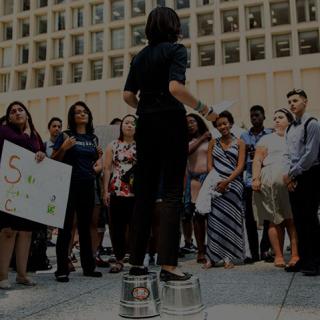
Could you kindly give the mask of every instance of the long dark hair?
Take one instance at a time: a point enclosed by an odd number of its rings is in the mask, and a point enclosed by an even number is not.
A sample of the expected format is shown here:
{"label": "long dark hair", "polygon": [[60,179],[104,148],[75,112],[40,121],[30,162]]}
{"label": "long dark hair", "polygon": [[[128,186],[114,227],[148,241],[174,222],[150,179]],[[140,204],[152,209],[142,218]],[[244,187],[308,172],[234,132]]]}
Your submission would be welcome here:
{"label": "long dark hair", "polygon": [[177,41],[181,33],[181,25],[180,20],[176,12],[172,9],[168,7],[157,7],[151,11],[148,17],[145,29],[145,33],[150,45],[152,45],[163,42],[171,42],[173,43]]}
{"label": "long dark hair", "polygon": [[76,128],[75,117],[75,110],[76,106],[80,106],[84,108],[87,111],[88,115],[88,122],[86,126],[86,133],[88,134],[92,134],[94,133],[93,120],[92,114],[85,102],[81,101],[77,101],[69,108],[68,115],[68,129],[75,133],[77,132]]}
{"label": "long dark hair", "polygon": [[30,112],[28,111],[26,107],[22,102],[18,101],[13,101],[15,102],[11,102],[7,108],[5,117],[6,123],[6,125],[13,127],[17,127],[14,124],[9,121],[9,115],[11,110],[14,105],[18,105],[25,111],[27,115],[27,119],[31,132],[31,133],[36,134],[36,132],[32,119]]}
{"label": "long dark hair", "polygon": [[123,123],[126,118],[131,117],[135,119],[135,121],[137,121],[137,117],[136,116],[131,114],[128,114],[122,118],[120,126],[120,134],[118,140],[122,141],[123,143],[124,138],[123,127]]}
{"label": "long dark hair", "polygon": [[[201,136],[202,135],[209,130],[206,124],[202,118],[198,115],[193,113],[191,113],[186,116],[187,118],[190,117],[191,117],[197,122],[198,132]],[[190,135],[189,136],[189,141],[193,139],[195,137]]]}

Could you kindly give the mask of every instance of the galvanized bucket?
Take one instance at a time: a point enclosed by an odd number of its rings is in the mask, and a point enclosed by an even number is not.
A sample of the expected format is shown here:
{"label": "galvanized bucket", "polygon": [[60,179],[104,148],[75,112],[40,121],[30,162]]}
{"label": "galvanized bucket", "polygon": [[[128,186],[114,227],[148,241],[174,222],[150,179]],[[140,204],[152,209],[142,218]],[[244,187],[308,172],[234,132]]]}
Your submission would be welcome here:
{"label": "galvanized bucket", "polygon": [[168,281],[164,286],[162,290],[162,299],[161,318],[168,320],[204,320],[205,318],[204,306],[202,303],[200,285],[199,279],[197,277],[193,277],[186,281]]}
{"label": "galvanized bucket", "polygon": [[143,276],[132,276],[127,273],[123,275],[120,305],[119,316],[127,318],[134,318],[136,319],[153,317],[158,316],[160,312],[160,302],[158,280],[157,274],[155,272],[151,272],[147,275]]}

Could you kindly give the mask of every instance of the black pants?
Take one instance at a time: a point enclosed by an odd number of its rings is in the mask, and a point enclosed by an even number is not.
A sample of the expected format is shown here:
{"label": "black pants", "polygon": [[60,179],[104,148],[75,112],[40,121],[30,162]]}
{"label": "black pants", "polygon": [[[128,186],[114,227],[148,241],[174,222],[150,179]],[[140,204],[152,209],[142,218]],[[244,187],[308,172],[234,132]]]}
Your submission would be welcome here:
{"label": "black pants", "polygon": [[182,112],[170,112],[142,115],[138,119],[136,132],[137,154],[137,165],[135,179],[135,190],[136,200],[130,234],[131,253],[130,258],[130,263],[134,265],[142,265],[150,233],[152,218],[152,214],[160,183],[160,176],[162,185],[161,189],[163,202],[159,203],[160,216],[159,221],[159,233],[160,237],[158,247],[158,263],[175,266],[177,264],[180,236],[180,217],[183,207],[182,199],[183,193],[183,182],[185,171],[188,151],[187,128],[186,115]]}
{"label": "black pants", "polygon": [[94,180],[71,182],[65,220],[64,225],[64,229],[59,229],[59,231],[56,245],[57,265],[57,274],[60,275],[69,274],[68,265],[68,251],[72,233],[72,229],[74,218],[74,214],[76,214],[80,245],[80,253],[81,265],[84,272],[92,272],[95,268],[95,262],[93,256],[90,229],[94,204]]}
{"label": "black pants", "polygon": [[320,178],[320,165],[313,167],[297,178],[297,186],[294,192],[289,193],[295,226],[297,231],[298,239],[298,245],[299,255],[303,264],[320,264],[320,228],[318,216],[318,212],[320,197],[320,188],[319,184]]}
{"label": "black pants", "polygon": [[126,251],[126,228],[130,225],[132,217],[135,200],[134,197],[111,196],[110,200],[109,219],[109,226],[112,244],[113,251],[118,261],[124,258]]}

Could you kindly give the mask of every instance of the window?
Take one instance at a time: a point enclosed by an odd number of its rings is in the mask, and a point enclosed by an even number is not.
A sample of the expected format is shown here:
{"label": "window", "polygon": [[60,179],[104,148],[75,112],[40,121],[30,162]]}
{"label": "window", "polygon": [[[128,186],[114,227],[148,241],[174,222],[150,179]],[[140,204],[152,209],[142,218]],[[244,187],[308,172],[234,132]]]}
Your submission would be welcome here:
{"label": "window", "polygon": [[91,62],[91,80],[97,80],[102,79],[103,69],[103,60],[96,60]]}
{"label": "window", "polygon": [[186,67],[189,68],[191,67],[191,49],[190,47],[186,47],[187,53],[187,63]]}
{"label": "window", "polygon": [[190,6],[190,1],[188,0],[177,0],[173,1],[175,2],[175,9],[180,9],[189,8]]}
{"label": "window", "polygon": [[28,44],[24,44],[24,45],[19,46],[19,64],[23,64],[28,63],[29,55],[29,48]]}
{"label": "window", "polygon": [[214,0],[197,0],[197,6],[211,5],[214,4]]}
{"label": "window", "polygon": [[14,0],[5,0],[4,2],[3,0],[4,8],[4,15],[8,15],[13,14],[13,8]]}
{"label": "window", "polygon": [[101,52],[103,51],[103,35],[104,35],[103,31],[99,31],[101,32],[92,32],[91,37],[91,44],[92,46],[91,51],[92,53]]}
{"label": "window", "polygon": [[28,37],[30,34],[30,23],[28,18],[20,20],[20,27],[21,37]]}
{"label": "window", "polygon": [[82,35],[75,35],[77,36],[73,36],[73,55],[82,55],[84,52],[84,36]]}
{"label": "window", "polygon": [[54,66],[52,70],[53,70],[53,85],[62,85],[63,81],[63,66]]}
{"label": "window", "polygon": [[239,41],[227,41],[223,43],[223,52],[224,62],[225,64],[232,63],[240,62],[240,54]]}
{"label": "window", "polygon": [[3,24],[3,29],[4,31],[3,38],[6,42],[6,40],[11,40],[12,38],[12,22],[8,22]]}
{"label": "window", "polygon": [[22,4],[21,2],[21,11],[25,11],[30,10],[30,0],[21,0]]}
{"label": "window", "polygon": [[64,56],[64,38],[57,38],[59,39],[54,39],[53,41],[54,53],[54,57],[52,57],[56,59],[60,58],[63,58]]}
{"label": "window", "polygon": [[144,33],[145,26],[143,25],[135,25],[137,26],[132,26],[132,46],[135,46],[142,45],[146,44],[145,31]]}
{"label": "window", "polygon": [[92,24],[98,24],[103,23],[103,3],[101,4],[96,4],[92,5]]}
{"label": "window", "polygon": [[164,0],[154,0],[153,3],[153,7],[162,7],[166,6],[166,1]]}
{"label": "window", "polygon": [[10,47],[5,47],[7,48],[3,48],[2,62],[2,66],[5,67],[10,67],[12,64],[12,48]]}
{"label": "window", "polygon": [[38,7],[46,7],[48,4],[48,0],[38,0]]}
{"label": "window", "polygon": [[231,10],[223,11],[222,14],[223,28],[223,32],[235,32],[239,31],[238,12],[238,11],[236,8],[235,10]]}
{"label": "window", "polygon": [[4,73],[6,74],[1,74],[0,77],[0,92],[7,92],[9,91],[10,81],[10,73]]}
{"label": "window", "polygon": [[72,64],[72,82],[77,83],[82,81],[82,73],[83,67],[82,63],[76,63]]}
{"label": "window", "polygon": [[27,77],[27,71],[21,71],[23,72],[18,72],[17,76],[18,80],[18,90],[24,90],[26,89]]}
{"label": "window", "polygon": [[36,69],[35,72],[35,87],[38,88],[42,88],[44,85],[45,73],[45,69],[43,68],[39,69]]}
{"label": "window", "polygon": [[84,14],[84,10],[81,6],[81,8],[74,8],[72,12],[73,12],[73,28],[78,28],[83,27],[83,25],[84,19],[83,21]]}
{"label": "window", "polygon": [[180,19],[181,27],[181,33],[183,38],[186,39],[190,37],[190,32],[189,19],[188,17],[186,18],[182,18]]}
{"label": "window", "polygon": [[55,31],[57,31],[64,30],[65,28],[65,13],[64,11],[60,11],[55,13]]}
{"label": "window", "polygon": [[211,14],[206,14],[198,15],[198,36],[214,35],[212,34],[214,33],[213,26],[213,13],[209,13]]}
{"label": "window", "polygon": [[215,49],[214,44],[206,44],[204,45],[199,45],[198,48],[199,66],[205,66],[214,65],[215,63]]}
{"label": "window", "polygon": [[47,16],[45,15],[41,16],[38,16],[37,19],[37,26],[38,34],[42,34],[47,33]]}
{"label": "window", "polygon": [[264,8],[260,5],[261,6],[255,6],[247,7],[246,10],[246,19],[247,29],[252,29],[261,28],[263,27],[262,18],[262,8]]}
{"label": "window", "polygon": [[296,0],[297,19],[299,23],[304,22],[312,21],[316,21],[317,19],[317,5],[316,0]]}
{"label": "window", "polygon": [[118,29],[113,29],[111,32],[111,48],[112,50],[119,49],[123,49],[124,47],[124,36],[125,38],[124,28],[120,28]]}
{"label": "window", "polygon": [[285,34],[281,35],[276,35],[272,36],[273,53],[273,57],[286,57],[291,55],[291,34]]}
{"label": "window", "polygon": [[301,55],[306,54],[315,53],[319,52],[319,33],[317,29],[313,31],[299,32],[299,45],[300,53]]}
{"label": "window", "polygon": [[46,41],[36,42],[36,61],[42,61],[46,60],[47,50],[47,45]]}
{"label": "window", "polygon": [[285,2],[273,3],[270,4],[271,20],[271,25],[274,26],[282,25],[286,24],[290,24],[290,8],[289,3],[290,2],[286,1]]}
{"label": "window", "polygon": [[124,1],[122,0],[113,0],[111,4],[111,21],[120,20],[124,19]]}
{"label": "window", "polygon": [[122,77],[123,75],[124,60],[123,57],[114,57],[112,58],[111,59],[111,77],[113,78],[118,77]]}
{"label": "window", "polygon": [[252,60],[250,61],[256,60],[265,59],[265,41],[264,37],[262,37],[260,38],[248,39],[248,60]]}
{"label": "window", "polygon": [[54,4],[58,4],[65,3],[65,0],[55,0],[54,3]]}
{"label": "window", "polygon": [[132,17],[143,15],[145,15],[145,0],[133,0],[131,1],[132,7],[132,12],[131,13]]}

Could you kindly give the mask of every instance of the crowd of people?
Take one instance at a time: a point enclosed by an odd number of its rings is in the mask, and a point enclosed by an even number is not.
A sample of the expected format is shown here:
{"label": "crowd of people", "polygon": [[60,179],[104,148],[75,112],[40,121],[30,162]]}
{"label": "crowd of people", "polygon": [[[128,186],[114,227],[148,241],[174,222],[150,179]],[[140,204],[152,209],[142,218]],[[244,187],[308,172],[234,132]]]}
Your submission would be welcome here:
{"label": "crowd of people", "polygon": [[[81,268],[85,277],[103,277],[96,267],[108,267],[110,273],[121,273],[128,258],[131,265],[129,273],[134,276],[147,275],[146,256],[151,260],[157,253],[157,264],[161,266],[160,279],[164,281],[189,279],[191,274],[178,269],[178,257],[193,252],[197,252],[196,260],[205,270],[221,266],[229,270],[235,266],[265,260],[288,272],[300,272],[312,276],[320,274],[320,228],[318,214],[320,188],[311,181],[320,179],[320,127],[317,120],[306,113],[308,99],[305,90],[295,89],[287,93],[288,108],[277,109],[273,116],[273,128],[264,128],[265,112],[263,106],[255,105],[249,109],[252,126],[249,130],[237,130],[231,113],[227,110],[219,113],[194,97],[184,86],[187,57],[185,46],[177,43],[181,28],[178,16],[171,8],[155,8],[148,17],[146,33],[149,43],[132,61],[124,91],[124,100],[137,111],[137,115],[129,114],[116,121],[119,125],[119,137],[102,150],[94,130],[94,121],[89,107],[82,101],[75,102],[68,110],[67,130],[62,131],[62,120],[56,117],[50,120],[48,126],[50,139],[44,144],[33,123],[31,115],[23,103],[16,101],[9,105],[0,125],[0,154],[6,139],[35,153],[35,161],[41,162],[46,156],[73,166],[64,227],[58,230],[56,245],[57,268],[54,278],[59,282],[68,282],[70,274],[74,269],[70,258],[76,231],[79,238]],[[0,289],[10,289],[8,274],[14,252],[17,284],[34,286],[35,282],[27,275],[28,257],[32,249],[32,234],[42,233],[45,244],[52,244],[52,228],[0,211]],[[107,262],[99,256],[107,221],[114,257]],[[285,262],[284,247],[285,229],[289,234],[291,258]],[[198,112],[186,114],[184,104]],[[258,225],[264,228],[259,246]],[[246,256],[245,242],[248,238],[250,256]],[[207,209],[201,202],[207,196]],[[178,250],[181,239],[185,245]]]}

